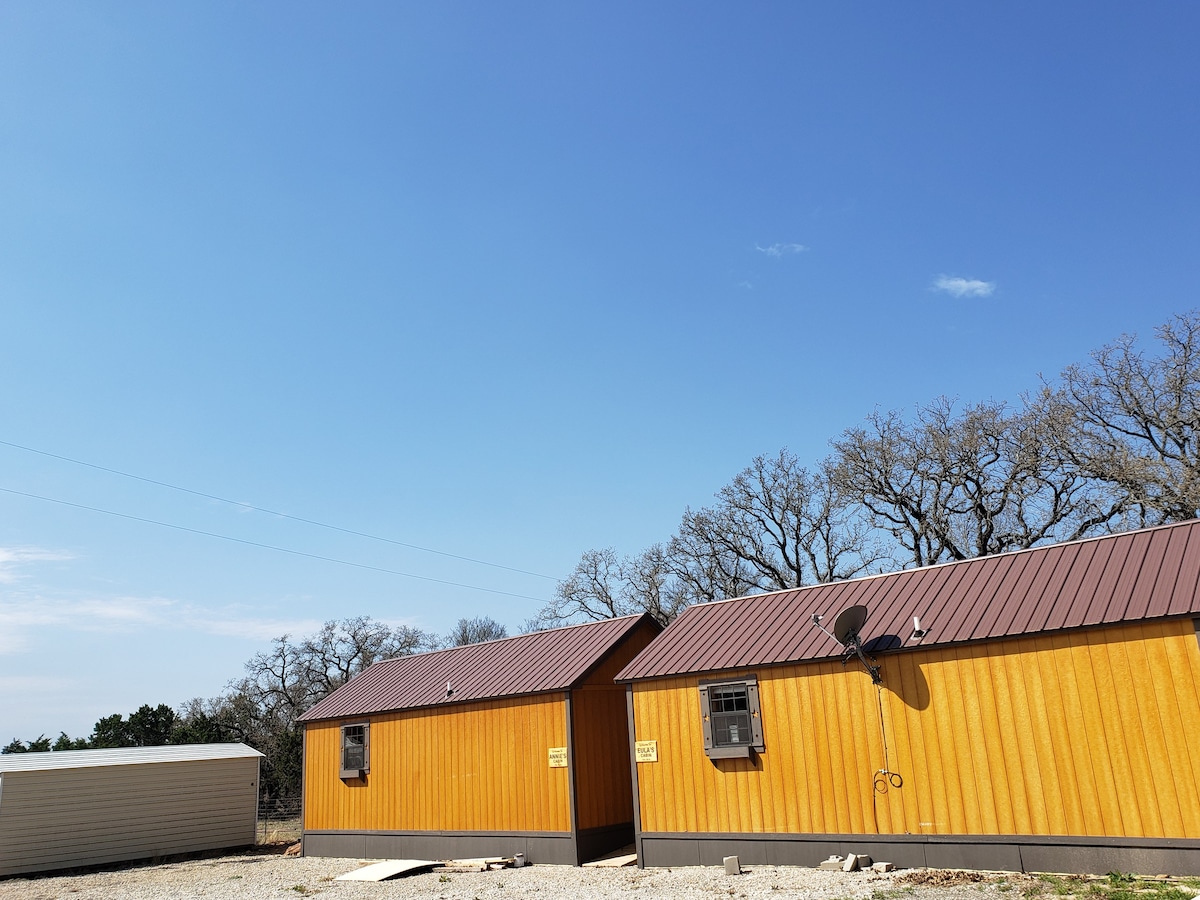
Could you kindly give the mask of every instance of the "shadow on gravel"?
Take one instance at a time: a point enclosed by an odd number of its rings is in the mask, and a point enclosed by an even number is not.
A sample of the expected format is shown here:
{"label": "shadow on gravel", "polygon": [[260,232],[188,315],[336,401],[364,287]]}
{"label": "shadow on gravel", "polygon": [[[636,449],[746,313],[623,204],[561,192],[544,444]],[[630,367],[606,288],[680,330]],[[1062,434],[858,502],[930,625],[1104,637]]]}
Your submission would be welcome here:
{"label": "shadow on gravel", "polygon": [[32,881],[43,879],[138,870],[144,868],[199,860],[238,857],[248,862],[257,862],[259,858],[283,855],[295,841],[283,841],[256,845],[248,847],[219,849],[144,858],[83,867],[69,867],[37,872],[0,876],[0,882],[18,879]]}

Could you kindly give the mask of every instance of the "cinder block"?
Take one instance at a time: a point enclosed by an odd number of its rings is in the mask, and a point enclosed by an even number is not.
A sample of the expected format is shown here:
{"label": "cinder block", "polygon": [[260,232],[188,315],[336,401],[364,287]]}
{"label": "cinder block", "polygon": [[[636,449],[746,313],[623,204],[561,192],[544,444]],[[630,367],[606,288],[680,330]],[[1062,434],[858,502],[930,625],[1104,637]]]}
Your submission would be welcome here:
{"label": "cinder block", "polygon": [[892,863],[880,861],[881,862],[874,862],[871,866],[873,871],[881,873],[892,871],[896,868]]}
{"label": "cinder block", "polygon": [[724,857],[723,861],[726,875],[741,875],[741,870],[739,857],[737,855]]}
{"label": "cinder block", "polygon": [[851,853],[847,855],[842,867],[842,871],[847,872],[857,871],[859,867],[858,858],[856,854]]}

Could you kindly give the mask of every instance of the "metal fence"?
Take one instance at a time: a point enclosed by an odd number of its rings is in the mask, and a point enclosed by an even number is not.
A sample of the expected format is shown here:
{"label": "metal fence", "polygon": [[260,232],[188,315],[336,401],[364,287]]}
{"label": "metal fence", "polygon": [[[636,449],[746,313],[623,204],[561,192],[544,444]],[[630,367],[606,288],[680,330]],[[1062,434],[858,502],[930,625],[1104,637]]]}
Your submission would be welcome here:
{"label": "metal fence", "polygon": [[301,798],[283,798],[281,799],[260,799],[258,807],[257,844],[268,844],[284,842],[293,842],[300,839],[302,834]]}

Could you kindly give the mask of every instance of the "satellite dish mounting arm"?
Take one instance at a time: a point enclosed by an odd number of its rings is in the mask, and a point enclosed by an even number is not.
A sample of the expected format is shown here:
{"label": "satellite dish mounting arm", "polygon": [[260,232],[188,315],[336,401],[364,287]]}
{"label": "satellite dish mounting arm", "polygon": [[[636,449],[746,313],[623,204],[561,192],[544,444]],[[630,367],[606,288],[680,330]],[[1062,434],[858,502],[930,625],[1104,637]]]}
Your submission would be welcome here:
{"label": "satellite dish mounting arm", "polygon": [[872,660],[867,657],[862,648],[862,643],[857,632],[851,631],[848,635],[844,647],[843,666],[847,663],[852,655],[856,655],[871,676],[873,684],[878,685],[882,684],[881,667]]}

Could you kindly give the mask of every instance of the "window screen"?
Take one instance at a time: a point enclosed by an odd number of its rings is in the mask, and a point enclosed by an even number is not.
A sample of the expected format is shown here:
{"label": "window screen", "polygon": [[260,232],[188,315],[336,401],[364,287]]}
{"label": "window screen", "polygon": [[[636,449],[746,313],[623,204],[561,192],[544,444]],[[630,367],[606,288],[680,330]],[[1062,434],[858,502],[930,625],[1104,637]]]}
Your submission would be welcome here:
{"label": "window screen", "polygon": [[721,685],[709,687],[710,715],[713,743],[718,746],[726,746],[752,743],[752,736],[748,696],[746,685]]}
{"label": "window screen", "polygon": [[366,774],[369,770],[369,723],[341,726],[341,778],[356,778]]}

